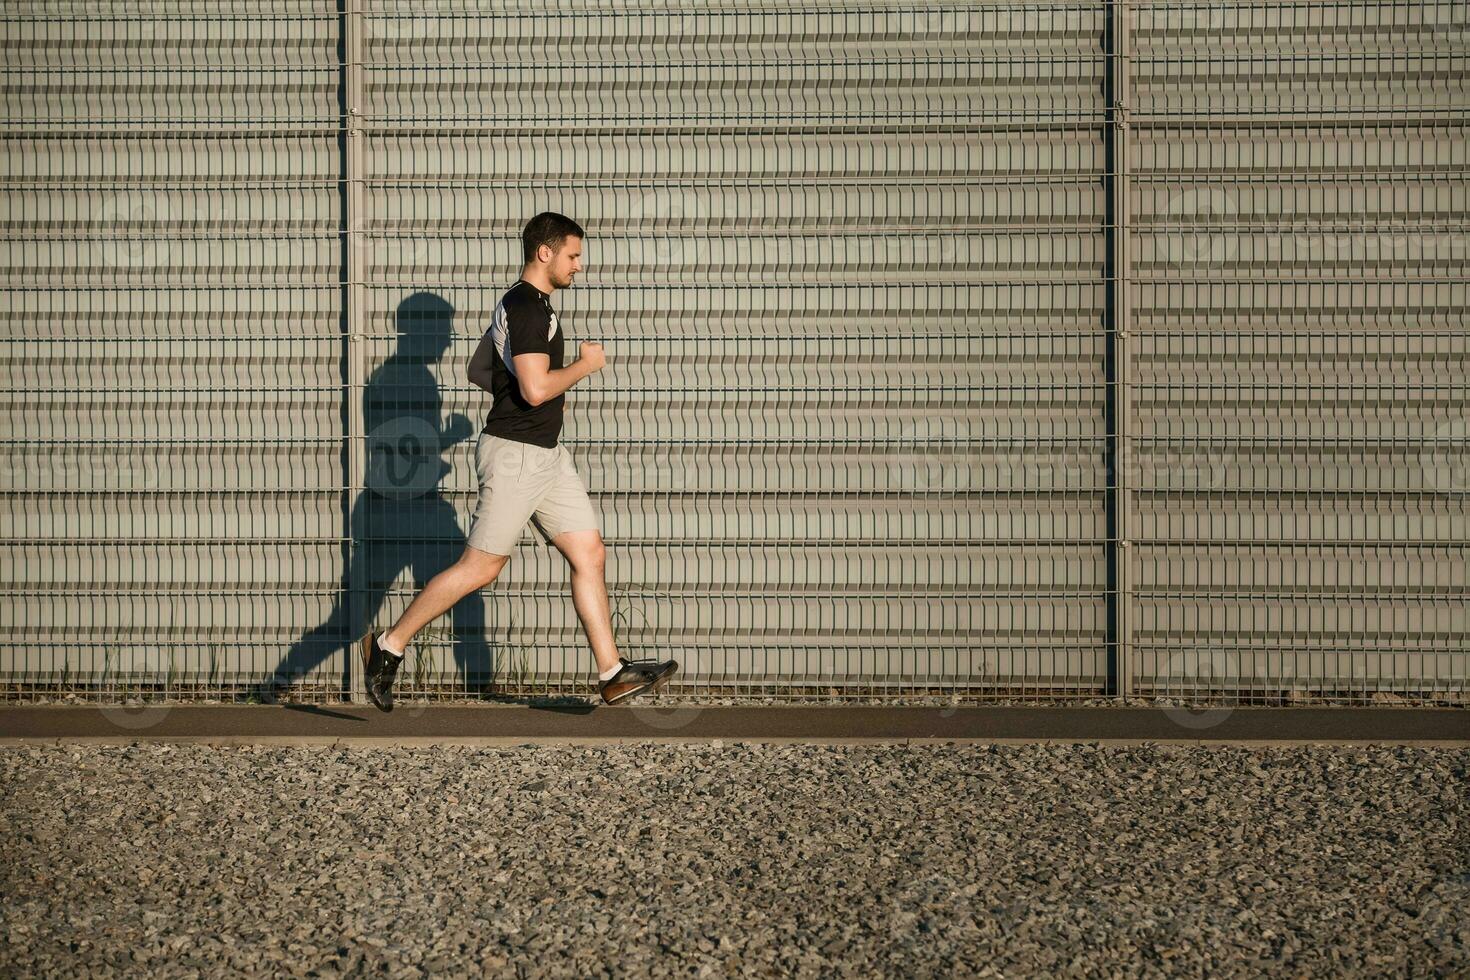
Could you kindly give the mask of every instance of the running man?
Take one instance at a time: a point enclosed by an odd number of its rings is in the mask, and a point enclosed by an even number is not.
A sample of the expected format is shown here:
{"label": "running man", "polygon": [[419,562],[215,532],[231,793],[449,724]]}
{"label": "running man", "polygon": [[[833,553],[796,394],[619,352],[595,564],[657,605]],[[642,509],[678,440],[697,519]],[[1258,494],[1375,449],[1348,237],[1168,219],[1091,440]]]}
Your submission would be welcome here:
{"label": "running man", "polygon": [[678,668],[677,661],[629,660],[621,657],[613,639],[605,580],[605,551],[596,514],[567,449],[558,444],[567,389],[605,366],[602,344],[582,341],[578,359],[563,368],[564,336],[549,298],[557,288],[569,287],[582,266],[583,229],[568,217],[547,211],[532,218],[521,233],[525,263],[520,279],[503,295],[467,370],[468,381],[492,394],[494,400],[476,447],[478,497],[466,549],[457,563],[433,578],[388,631],[367,635],[361,642],[367,692],[374,705],[385,712],[393,709],[392,684],[413,635],[472,591],[488,587],[504,568],[529,518],[569,561],[574,604],[595,657],[602,700],[610,705],[659,688]]}

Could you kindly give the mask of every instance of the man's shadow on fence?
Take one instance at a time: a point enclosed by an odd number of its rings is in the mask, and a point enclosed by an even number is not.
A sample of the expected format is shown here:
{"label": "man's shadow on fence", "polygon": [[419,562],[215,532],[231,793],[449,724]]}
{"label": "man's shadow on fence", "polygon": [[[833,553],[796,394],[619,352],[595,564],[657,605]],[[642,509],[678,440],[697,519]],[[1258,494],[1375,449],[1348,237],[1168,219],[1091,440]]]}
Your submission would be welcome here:
{"label": "man's shadow on fence", "polygon": [[[261,700],[275,701],[293,685],[347,646],[346,672],[331,680],[341,693],[349,674],[362,672],[357,642],[370,628],[387,629],[392,619],[378,620],[390,587],[405,568],[410,569],[414,594],[461,555],[467,542],[454,505],[440,494],[440,483],[453,469],[443,454],[457,444],[478,435],[471,419],[457,412],[441,431],[442,400],[437,379],[429,367],[439,362],[451,343],[453,306],[435,294],[418,291],[397,307],[397,349],[367,380],[363,394],[367,458],[366,488],[357,498],[350,515],[350,555],[344,554],[345,569],[338,600],[328,618],[294,643],[256,694]],[[453,655],[462,692],[469,695],[491,688],[495,674],[495,651],[487,639],[485,601],[478,590],[467,595],[449,611]],[[397,687],[415,688],[415,667],[432,672],[420,678],[428,683],[447,681],[444,664],[423,664],[432,651],[428,641],[441,635],[443,619],[419,632]]]}

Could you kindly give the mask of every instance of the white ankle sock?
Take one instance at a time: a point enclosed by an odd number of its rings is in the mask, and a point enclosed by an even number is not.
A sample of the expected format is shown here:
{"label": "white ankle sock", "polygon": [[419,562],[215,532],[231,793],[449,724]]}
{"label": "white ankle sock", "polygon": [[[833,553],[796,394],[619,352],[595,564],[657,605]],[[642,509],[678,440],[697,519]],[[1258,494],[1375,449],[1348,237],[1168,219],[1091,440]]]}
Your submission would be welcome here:
{"label": "white ankle sock", "polygon": [[376,641],[378,646],[385,651],[399,657],[404,656],[404,651],[391,647],[386,640],[386,632],[378,635]]}
{"label": "white ankle sock", "polygon": [[599,680],[604,681],[611,679],[622,667],[621,661],[606,672],[599,672]]}

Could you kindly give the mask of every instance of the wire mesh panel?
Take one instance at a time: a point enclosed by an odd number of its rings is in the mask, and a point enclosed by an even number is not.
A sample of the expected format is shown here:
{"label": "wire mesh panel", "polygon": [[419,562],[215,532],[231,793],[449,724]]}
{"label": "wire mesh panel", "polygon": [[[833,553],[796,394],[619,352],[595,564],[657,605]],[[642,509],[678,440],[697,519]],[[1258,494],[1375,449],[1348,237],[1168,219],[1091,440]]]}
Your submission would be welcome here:
{"label": "wire mesh panel", "polygon": [[302,686],[341,691],[343,628],[311,633],[340,604],[345,550],[340,283],[337,14],[334,4],[258,4],[233,10],[214,3],[12,4],[0,12],[4,61],[3,260],[5,589],[0,631],[0,672],[8,691],[72,690],[112,698],[137,690],[216,693],[251,686],[292,654]]}
{"label": "wire mesh panel", "polygon": [[1467,19],[1463,3],[1338,3],[1136,4],[1132,42],[1134,348],[1136,501],[1137,691],[1198,698],[1226,694],[1278,697],[1464,696],[1469,666],[1466,449],[1470,342],[1467,338]]}
{"label": "wire mesh panel", "polygon": [[[443,399],[446,473],[436,492],[382,505],[385,526],[414,529],[415,547],[447,562],[462,548],[474,497],[473,438],[458,413],[481,427],[490,399],[464,382],[462,367],[520,268],[519,230],[533,213],[558,210],[587,227],[583,276],[553,297],[570,346],[590,338],[607,344],[609,368],[569,392],[563,434],[602,518],[615,631],[626,656],[678,657],[683,681],[700,689],[860,691],[923,688],[1101,692],[1106,681],[1102,282],[1101,6],[972,4],[921,11],[900,5],[632,8],[597,3],[466,11],[461,6],[371,2],[364,11],[365,200],[373,371],[403,363],[403,305],[434,297],[454,339],[439,365],[401,382],[371,381],[375,400],[417,405],[437,387]],[[454,626],[417,644],[421,687],[453,687],[479,674],[554,684],[584,682],[593,668],[558,553],[529,529],[500,579],[456,609]],[[418,584],[404,557],[385,563],[377,623],[390,624]],[[370,540],[372,553],[407,555],[402,539]]]}
{"label": "wire mesh panel", "polygon": [[[570,342],[604,341],[609,367],[569,392],[563,436],[603,523],[615,633],[625,655],[679,658],[685,690],[850,693],[944,690],[1026,697],[1102,694],[1464,698],[1467,673],[1467,175],[1466,6],[1462,3],[1139,3],[763,4],[284,2],[160,3],[10,3],[0,13],[4,66],[3,170],[6,518],[0,681],[9,690],[232,692],[285,681],[321,695],[354,690],[353,639],[388,624],[464,548],[476,491],[473,447],[491,403],[464,368],[520,267],[519,230],[539,210],[562,211],[586,227],[585,274],[553,298]],[[594,670],[559,554],[528,527],[502,576],[419,634],[400,685],[407,695],[582,687]]]}

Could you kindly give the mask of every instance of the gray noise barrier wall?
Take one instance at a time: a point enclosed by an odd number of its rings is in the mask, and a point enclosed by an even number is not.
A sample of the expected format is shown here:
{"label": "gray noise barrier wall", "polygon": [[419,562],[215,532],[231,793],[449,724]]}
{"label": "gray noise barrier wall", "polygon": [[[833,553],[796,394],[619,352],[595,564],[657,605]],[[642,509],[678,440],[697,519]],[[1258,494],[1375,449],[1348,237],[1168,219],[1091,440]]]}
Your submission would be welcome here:
{"label": "gray noise barrier wall", "polygon": [[[563,435],[603,522],[615,633],[625,656],[679,658],[681,691],[832,696],[944,693],[1027,699],[1137,697],[1465,701],[1470,458],[1467,226],[1470,162],[1465,3],[1034,3],[884,4],[284,2],[14,3],[0,11],[4,66],[4,578],[0,688],[11,699],[55,694],[237,697],[276,682],[317,700],[361,692],[354,640],[391,624],[419,588],[462,554],[475,497],[474,444],[491,401],[463,371],[501,294],[520,274],[519,229],[536,211],[559,210],[587,227],[584,275],[553,297],[569,342],[603,340],[610,366],[569,392]],[[406,697],[585,691],[594,669],[560,554],[529,527],[503,575],[420,633],[398,687]]]}

